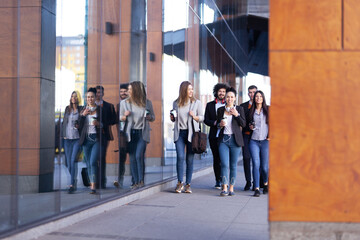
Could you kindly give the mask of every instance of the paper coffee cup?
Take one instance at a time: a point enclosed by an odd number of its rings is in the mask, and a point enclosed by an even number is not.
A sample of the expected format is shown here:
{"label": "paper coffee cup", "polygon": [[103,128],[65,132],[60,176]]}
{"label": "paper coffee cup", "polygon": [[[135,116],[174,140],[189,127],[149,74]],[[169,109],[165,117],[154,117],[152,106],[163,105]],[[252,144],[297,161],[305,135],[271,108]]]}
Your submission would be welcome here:
{"label": "paper coffee cup", "polygon": [[176,110],[171,110],[170,114],[171,113],[175,118],[177,117],[177,113]]}

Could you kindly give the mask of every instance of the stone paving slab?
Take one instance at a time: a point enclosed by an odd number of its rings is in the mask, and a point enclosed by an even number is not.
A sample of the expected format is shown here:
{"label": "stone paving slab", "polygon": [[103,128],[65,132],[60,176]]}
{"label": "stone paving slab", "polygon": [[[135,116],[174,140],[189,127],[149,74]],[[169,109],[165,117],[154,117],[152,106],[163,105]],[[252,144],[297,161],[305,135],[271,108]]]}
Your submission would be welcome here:
{"label": "stone paving slab", "polygon": [[258,198],[252,197],[253,192],[240,190],[245,185],[241,166],[239,166],[237,180],[238,184],[235,188],[235,196],[220,197],[220,190],[213,188],[214,182],[212,173],[193,180],[192,185],[193,194],[177,194],[170,189],[133,202],[93,217],[39,238],[41,240],[47,240],[118,239],[201,239],[224,239],[269,240],[268,209],[268,195],[262,195]]}

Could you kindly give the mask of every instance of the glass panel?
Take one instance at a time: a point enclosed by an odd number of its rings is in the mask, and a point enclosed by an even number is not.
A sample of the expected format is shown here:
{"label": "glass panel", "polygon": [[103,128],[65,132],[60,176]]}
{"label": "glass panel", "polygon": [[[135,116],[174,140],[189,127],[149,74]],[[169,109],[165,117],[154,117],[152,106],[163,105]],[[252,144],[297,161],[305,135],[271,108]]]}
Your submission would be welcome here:
{"label": "glass panel", "polygon": [[0,182],[2,186],[0,193],[1,204],[0,209],[0,232],[8,231],[16,227],[17,211],[17,201],[15,193],[16,193],[16,174],[15,176],[16,170],[16,150],[10,149],[0,149],[0,154],[3,158],[4,161],[0,177]]}
{"label": "glass panel", "polygon": [[87,204],[96,201],[98,197],[89,195],[87,179],[83,178],[81,173],[86,174],[87,167],[85,163],[85,157],[79,142],[81,131],[79,131],[80,123],[80,112],[82,107],[86,103],[87,73],[86,75],[87,58],[86,60],[87,43],[86,38],[87,32],[85,27],[86,25],[87,1],[83,0],[77,1],[61,0],[57,2],[56,55],[55,97],[55,108],[56,134],[54,184],[54,189],[59,191],[60,195],[61,209],[63,211],[76,208],[77,206]]}
{"label": "glass panel", "polygon": [[175,145],[173,141],[174,134],[173,131],[174,125],[170,120],[169,115],[173,105],[173,102],[178,95],[179,87],[181,82],[187,79],[187,67],[184,61],[185,57],[185,33],[187,22],[187,6],[185,1],[178,1],[164,0],[163,3],[164,20],[163,31],[164,36],[163,57],[162,68],[163,66],[163,106],[164,120],[163,124],[164,128],[164,168],[163,173],[164,179],[169,177],[176,176],[176,156]]}
{"label": "glass panel", "polygon": [[6,23],[1,26],[2,32],[1,37],[0,50],[2,54],[0,76],[0,87],[5,90],[0,96],[0,100],[5,103],[2,107],[3,114],[1,118],[0,131],[1,136],[0,145],[1,166],[0,169],[0,182],[1,186],[0,193],[0,233],[13,230],[17,225],[17,168],[17,158],[18,126],[19,114],[18,116],[18,105],[17,91],[18,87],[17,83],[20,79],[17,72],[17,61],[16,57],[20,52],[20,44],[18,40],[20,36],[20,31],[17,27],[18,22],[21,18],[16,4],[14,8],[8,7],[4,7],[0,8],[0,21]]}
{"label": "glass panel", "polygon": [[[19,51],[19,59],[18,72],[21,77],[18,82],[18,95],[19,105],[18,112],[19,116],[18,135],[19,139],[18,144],[18,217],[17,223],[20,225],[26,224],[55,215],[60,212],[60,206],[58,200],[60,194],[54,191],[55,127],[55,43],[55,26],[56,20],[55,15],[56,3],[48,3],[47,6],[35,7],[29,12],[24,11],[21,19],[26,19],[26,21],[21,21],[20,27],[21,37],[24,41],[20,42]],[[33,57],[29,62],[29,56]]]}
{"label": "glass panel", "polygon": [[[155,115],[158,122],[149,124],[156,129],[163,128],[161,133],[152,134],[162,139],[155,142],[163,142],[160,157],[152,153],[153,141],[147,147],[144,163],[145,185],[176,176],[176,156],[173,132],[174,125],[169,118],[169,114],[178,95],[181,82],[189,80],[193,83],[195,96],[199,98],[205,110],[206,103],[213,100],[212,88],[218,82],[227,82],[238,89],[242,87],[246,101],[248,85],[254,84],[264,91],[267,99],[270,104],[270,78],[248,72],[257,72],[260,56],[267,60],[267,32],[252,29],[248,31],[246,12],[251,12],[268,18],[268,0],[259,0],[255,5],[250,1],[178,0],[163,0],[162,38],[163,50],[161,58],[151,53],[154,44],[149,40],[158,29],[148,15],[147,0],[119,1],[89,0],[41,1],[41,6],[34,6],[23,12],[14,2],[0,9],[0,16],[10,23],[5,29],[0,47],[3,56],[9,56],[10,66],[2,66],[0,86],[6,90],[0,99],[10,103],[5,106],[5,112],[11,112],[0,127],[0,132],[10,139],[0,141],[0,155],[3,161],[0,179],[3,187],[0,193],[0,233],[15,229],[48,217],[56,216],[62,211],[72,211],[110,197],[129,192],[134,181],[130,168],[129,154],[119,150],[119,131],[125,123],[119,123],[120,84],[141,81],[150,95],[158,92],[162,99],[153,99],[153,107],[162,105],[161,114]],[[75,117],[82,109],[66,111],[75,90],[80,107],[88,105],[91,101],[86,99],[87,88],[100,85],[105,88],[98,102],[100,111],[98,117],[100,136],[95,141],[99,147],[98,153],[85,155],[82,146],[73,159],[67,152],[76,142],[77,125],[85,126],[89,131],[91,123],[82,125]],[[93,172],[99,177],[91,180],[97,184],[96,195],[90,194],[90,189],[84,182],[89,174],[90,155],[95,157],[92,165],[100,167]],[[148,64],[154,56],[156,60],[154,64],[162,64],[161,92],[153,86],[153,63]],[[212,164],[211,150],[195,156],[194,169],[199,169]],[[108,116],[110,107],[105,107],[107,101],[117,110]],[[76,186],[76,190],[69,195],[70,185]],[[208,132],[208,127],[201,123],[202,131]],[[90,141],[86,134],[83,146]],[[122,187],[116,186],[124,177]],[[119,160],[122,170],[119,177]],[[107,163],[98,165],[98,161]],[[161,36],[155,39],[161,41]]]}

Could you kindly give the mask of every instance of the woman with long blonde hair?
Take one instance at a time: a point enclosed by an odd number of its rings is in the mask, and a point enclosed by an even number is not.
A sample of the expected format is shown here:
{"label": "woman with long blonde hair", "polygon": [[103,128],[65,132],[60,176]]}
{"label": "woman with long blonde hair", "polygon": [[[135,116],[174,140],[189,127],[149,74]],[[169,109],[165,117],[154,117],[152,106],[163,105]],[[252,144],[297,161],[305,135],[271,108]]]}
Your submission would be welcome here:
{"label": "woman with long blonde hair", "polygon": [[146,145],[150,142],[150,124],[148,123],[155,121],[155,115],[153,109],[152,102],[147,99],[145,88],[142,82],[139,81],[131,82],[128,88],[128,99],[121,101],[120,106],[120,120],[127,123],[125,131],[127,136],[130,161],[130,166],[133,182],[132,188],[142,187],[144,183],[145,164],[144,159],[146,149]]}
{"label": "woman with long blonde hair", "polygon": [[79,131],[79,115],[81,107],[80,105],[81,99],[80,93],[77,91],[73,91],[70,99],[70,103],[65,109],[64,117],[62,125],[62,136],[64,139],[64,147],[67,166],[71,177],[68,193],[71,194],[77,189],[77,165],[76,161],[80,152],[80,148],[79,139],[80,138]]}
{"label": "woman with long blonde hair", "polygon": [[[181,193],[184,188],[183,178],[184,168],[184,162],[186,159],[186,176],[185,193],[192,193],[190,185],[191,184],[193,169],[193,161],[194,155],[191,142],[192,140],[193,131],[199,131],[199,123],[204,120],[202,103],[194,97],[192,84],[188,81],[183,81],[180,86],[178,98],[173,103],[173,109],[171,112],[170,117],[171,121],[175,123],[174,132],[174,140],[176,148],[177,158],[177,174],[178,182],[175,191],[177,193]],[[186,149],[186,156],[185,153],[185,147]]]}

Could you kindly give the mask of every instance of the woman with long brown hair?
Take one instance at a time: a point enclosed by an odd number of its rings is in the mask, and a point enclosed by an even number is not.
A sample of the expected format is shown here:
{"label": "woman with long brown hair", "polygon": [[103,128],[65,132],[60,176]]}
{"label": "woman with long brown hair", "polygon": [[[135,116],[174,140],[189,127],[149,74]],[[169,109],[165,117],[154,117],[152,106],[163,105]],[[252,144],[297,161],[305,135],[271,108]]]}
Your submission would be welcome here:
{"label": "woman with long brown hair", "polygon": [[226,102],[225,106],[220,107],[217,111],[218,135],[219,153],[221,161],[222,190],[220,194],[222,196],[231,196],[235,195],[234,191],[234,187],[236,179],[237,173],[237,164],[239,156],[241,153],[241,147],[244,145],[242,131],[242,127],[245,127],[246,123],[245,114],[243,108],[240,106],[236,106],[236,97],[237,91],[231,87],[226,90],[226,96],[225,98]]}
{"label": "woman with long brown hair", "polygon": [[96,92],[96,88],[89,88],[89,89],[86,95],[87,97],[87,106],[83,108],[80,114],[80,127],[81,131],[80,140],[80,145],[83,146],[84,155],[87,167],[88,175],[90,180],[90,184],[91,194],[96,194],[96,183],[98,168],[98,163],[100,159],[100,139],[105,138],[102,129],[102,125],[100,115],[100,108],[95,104]]}
{"label": "woman with long brown hair", "polygon": [[266,104],[265,96],[263,92],[259,90],[255,92],[253,101],[254,103],[251,107],[249,115],[249,120],[250,126],[249,126],[252,131],[249,146],[250,151],[252,159],[253,169],[253,175],[255,192],[254,194],[255,198],[260,196],[259,186],[260,182],[260,171],[264,183],[263,194],[268,194],[268,174],[269,152],[269,144],[268,140],[269,126],[269,110]]}
{"label": "woman with long brown hair", "polygon": [[127,136],[130,161],[130,167],[132,176],[134,181],[133,188],[142,187],[144,184],[144,180],[145,166],[144,159],[146,148],[146,144],[150,142],[150,126],[149,122],[153,122],[155,119],[152,103],[146,96],[146,92],[143,83],[139,81],[131,82],[128,88],[128,99],[121,101],[120,106],[120,120],[126,122],[126,127],[125,131]]}
{"label": "woman with long brown hair", "polygon": [[202,105],[200,101],[196,99],[193,95],[193,87],[191,83],[187,81],[181,83],[179,91],[179,97],[174,101],[173,106],[173,110],[171,111],[170,118],[172,122],[175,122],[174,131],[174,140],[176,148],[177,158],[177,174],[178,182],[176,188],[174,192],[181,193],[184,187],[183,178],[185,155],[185,147],[186,149],[186,176],[185,193],[193,193],[190,186],[192,178],[193,168],[193,162],[194,154],[192,150],[192,145],[191,143],[192,139],[193,131],[200,131],[199,124],[204,120],[203,111]]}
{"label": "woman with long brown hair", "polygon": [[64,147],[67,166],[71,177],[69,186],[68,193],[71,194],[77,189],[77,165],[76,161],[80,152],[80,148],[79,139],[80,138],[79,131],[79,115],[81,107],[80,105],[81,99],[80,93],[77,91],[73,91],[70,99],[70,103],[65,109],[64,117],[62,125],[62,136],[64,139]]}

